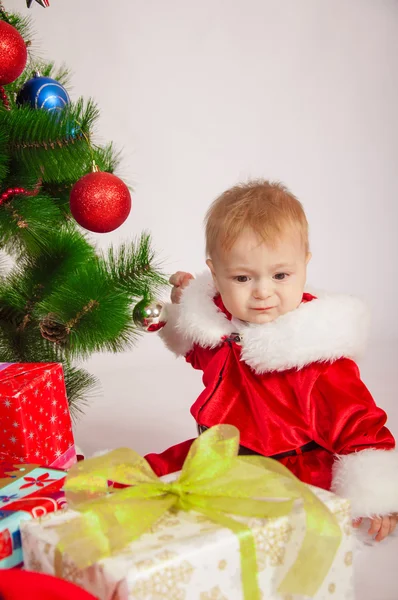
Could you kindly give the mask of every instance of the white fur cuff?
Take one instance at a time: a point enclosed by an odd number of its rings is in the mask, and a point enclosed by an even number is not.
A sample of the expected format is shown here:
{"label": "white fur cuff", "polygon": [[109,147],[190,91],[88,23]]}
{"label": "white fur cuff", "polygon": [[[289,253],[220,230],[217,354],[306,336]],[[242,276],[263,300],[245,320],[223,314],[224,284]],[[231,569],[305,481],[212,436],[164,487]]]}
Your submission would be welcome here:
{"label": "white fur cuff", "polygon": [[398,452],[393,450],[385,450],[368,449],[354,453],[337,457],[333,469],[333,479],[332,490],[337,494],[350,500],[353,518],[379,516],[384,516],[398,512]]}
{"label": "white fur cuff", "polygon": [[178,356],[185,356],[192,346],[192,343],[186,338],[184,334],[179,331],[177,327],[177,323],[180,315],[180,305],[176,304],[168,303],[163,306],[160,316],[160,321],[166,322],[165,326],[158,332],[160,336],[167,348]]}

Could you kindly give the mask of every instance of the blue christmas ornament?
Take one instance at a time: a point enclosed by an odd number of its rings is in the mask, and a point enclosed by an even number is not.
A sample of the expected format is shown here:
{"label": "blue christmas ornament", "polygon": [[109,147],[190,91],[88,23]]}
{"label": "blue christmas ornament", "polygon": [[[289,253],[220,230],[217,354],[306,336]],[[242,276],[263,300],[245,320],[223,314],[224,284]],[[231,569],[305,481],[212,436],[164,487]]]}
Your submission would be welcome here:
{"label": "blue christmas ornament", "polygon": [[54,79],[47,77],[43,77],[36,73],[33,78],[27,81],[20,90],[17,96],[17,104],[22,105],[29,105],[33,108],[38,109],[42,109],[48,111],[61,111],[70,101],[68,94],[64,87]]}

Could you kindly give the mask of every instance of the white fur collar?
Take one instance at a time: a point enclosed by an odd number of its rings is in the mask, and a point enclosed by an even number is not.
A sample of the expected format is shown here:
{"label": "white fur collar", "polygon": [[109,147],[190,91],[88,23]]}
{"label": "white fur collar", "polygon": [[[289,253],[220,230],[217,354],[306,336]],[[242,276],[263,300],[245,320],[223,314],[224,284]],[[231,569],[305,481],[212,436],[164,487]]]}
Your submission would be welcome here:
{"label": "white fur collar", "polygon": [[[301,305],[295,310],[282,316],[267,325],[241,324],[239,332],[242,336],[242,359],[258,373],[274,371],[282,371],[293,368],[299,369],[314,362],[329,362],[343,357],[357,359],[365,347],[369,320],[367,310],[361,301],[350,296],[317,294],[317,299]],[[177,325],[177,329],[189,343],[211,348],[219,345],[222,337],[236,332],[236,328],[216,306],[213,301],[216,291],[210,275],[206,273],[194,279],[184,291],[181,301]]]}

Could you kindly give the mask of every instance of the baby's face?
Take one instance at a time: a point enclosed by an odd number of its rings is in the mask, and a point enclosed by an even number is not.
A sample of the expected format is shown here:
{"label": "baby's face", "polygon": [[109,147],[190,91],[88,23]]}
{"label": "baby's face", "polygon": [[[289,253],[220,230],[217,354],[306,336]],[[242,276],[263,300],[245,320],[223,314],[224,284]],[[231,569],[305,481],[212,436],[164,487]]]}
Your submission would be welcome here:
{"label": "baby's face", "polygon": [[227,310],[236,318],[249,323],[262,324],[272,322],[277,318],[297,308],[301,304],[306,278],[307,265],[310,257],[305,251],[298,232],[292,229],[287,230],[275,245],[266,244],[250,229],[242,232],[231,250],[225,251],[216,247],[214,255],[208,262],[217,289]]}

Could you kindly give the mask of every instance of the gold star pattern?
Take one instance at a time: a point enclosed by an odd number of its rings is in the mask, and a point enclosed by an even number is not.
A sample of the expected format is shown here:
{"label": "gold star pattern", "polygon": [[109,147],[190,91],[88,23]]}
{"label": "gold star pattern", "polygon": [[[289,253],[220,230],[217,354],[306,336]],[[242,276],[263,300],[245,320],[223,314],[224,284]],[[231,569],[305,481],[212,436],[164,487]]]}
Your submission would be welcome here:
{"label": "gold star pattern", "polygon": [[29,566],[29,570],[39,573],[43,571],[42,565],[40,560],[38,560],[36,556],[38,554],[34,551],[30,551],[27,558],[27,563]]}
{"label": "gold star pattern", "polygon": [[330,594],[334,594],[334,593],[336,590],[336,585],[333,583],[331,583],[330,585],[329,583],[328,590]]}
{"label": "gold star pattern", "polygon": [[44,548],[44,554],[48,556],[49,554],[50,556],[53,547],[52,544],[48,543],[45,543]]}
{"label": "gold star pattern", "polygon": [[149,533],[153,533],[155,534],[167,527],[173,527],[179,525],[180,521],[176,516],[169,512],[167,512],[154,523],[148,532]]}
{"label": "gold star pattern", "polygon": [[201,533],[211,531],[218,528],[219,526],[215,522],[210,520],[207,516],[199,514],[197,514],[196,516],[195,514],[195,519],[196,523],[201,525],[203,526],[199,529]]}
{"label": "gold star pattern", "polygon": [[221,570],[225,570],[225,569],[227,565],[227,561],[225,560],[220,560],[218,564],[218,569]]}
{"label": "gold star pattern", "polygon": [[200,595],[200,600],[228,600],[228,598],[224,595],[222,593],[219,587],[217,586],[213,588],[208,592],[202,592]]}
{"label": "gold star pattern", "polygon": [[136,562],[135,565],[136,569],[140,571],[144,571],[149,569],[153,567],[154,565],[154,561],[151,559],[144,559],[144,560]]}
{"label": "gold star pattern", "polygon": [[350,505],[348,501],[347,502],[339,501],[339,505],[333,509],[333,513],[342,529],[343,533],[347,536],[350,536],[352,533],[351,516],[351,512]]}
{"label": "gold star pattern", "polygon": [[209,523],[209,519],[207,516],[199,514],[197,514],[196,516],[195,514],[195,519],[196,523],[201,524],[205,523]]}
{"label": "gold star pattern", "polygon": [[286,546],[292,535],[293,529],[289,522],[281,523],[277,520],[270,520],[263,528],[253,527],[253,531],[257,552],[257,560],[259,571],[265,570],[268,561],[271,567],[275,567],[283,565],[285,556]]}
{"label": "gold star pattern", "polygon": [[[168,564],[179,555],[175,553],[165,550],[154,557],[158,560],[149,559],[145,561],[146,567],[151,569],[158,568],[148,579],[138,581],[134,586],[131,591],[132,596],[138,600],[187,600],[186,591],[180,585],[187,585],[190,581],[194,568],[188,561],[184,561],[176,565]],[[142,561],[136,565],[142,567]],[[166,563],[165,567],[161,563]]]}
{"label": "gold star pattern", "polygon": [[62,564],[62,578],[75,584],[78,585],[82,583],[82,572],[76,564],[70,561],[65,560],[65,557],[63,557]]}
{"label": "gold star pattern", "polygon": [[344,562],[347,567],[351,566],[353,562],[353,553],[350,551],[345,554]]}
{"label": "gold star pattern", "polygon": [[[127,545],[127,546],[118,552],[118,556],[123,556],[131,558],[135,558],[135,551],[132,547],[131,545]],[[154,552],[163,548],[163,544],[161,542],[157,543],[148,545],[148,549]],[[136,563],[137,568],[141,568],[137,565],[143,564],[147,561],[144,560]],[[143,570],[144,569],[148,567],[142,566]]]}

